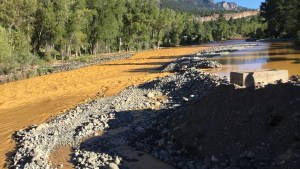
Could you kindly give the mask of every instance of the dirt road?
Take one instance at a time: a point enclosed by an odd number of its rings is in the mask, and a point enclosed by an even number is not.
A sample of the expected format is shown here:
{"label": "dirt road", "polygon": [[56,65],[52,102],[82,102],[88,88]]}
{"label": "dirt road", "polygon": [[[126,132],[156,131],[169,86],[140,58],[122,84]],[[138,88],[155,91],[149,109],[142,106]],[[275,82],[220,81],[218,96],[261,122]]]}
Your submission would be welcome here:
{"label": "dirt road", "polygon": [[7,153],[13,150],[14,143],[11,137],[14,131],[21,129],[30,125],[37,124],[45,121],[71,107],[88,99],[96,96],[96,94],[109,96],[113,95],[121,91],[125,88],[134,84],[139,84],[160,77],[167,75],[166,73],[161,73],[156,69],[166,62],[172,61],[181,55],[192,53],[208,48],[208,46],[195,46],[193,47],[184,47],[140,52],[130,59],[114,61],[105,64],[83,68],[76,70],[48,75],[2,85],[0,85],[0,167],[4,165]]}

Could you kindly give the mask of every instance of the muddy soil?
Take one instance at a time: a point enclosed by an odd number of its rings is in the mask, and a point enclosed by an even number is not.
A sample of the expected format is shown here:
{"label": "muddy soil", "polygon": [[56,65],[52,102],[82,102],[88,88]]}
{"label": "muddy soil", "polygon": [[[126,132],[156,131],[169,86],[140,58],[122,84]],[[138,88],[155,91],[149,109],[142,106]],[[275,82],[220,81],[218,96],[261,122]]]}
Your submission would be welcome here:
{"label": "muddy soil", "polygon": [[184,55],[198,52],[200,50],[208,48],[208,46],[195,46],[191,47],[184,47],[146,51],[138,53],[130,59],[121,60],[109,62],[105,64],[92,66],[80,69],[43,76],[2,85],[0,85],[0,162],[0,168],[4,165],[7,153],[13,149],[14,145],[11,135],[15,131],[34,124],[38,124],[50,119],[63,111],[72,107],[91,98],[105,96],[111,96],[134,84],[140,84],[155,78],[167,75],[167,73],[162,73],[157,69],[162,65]]}

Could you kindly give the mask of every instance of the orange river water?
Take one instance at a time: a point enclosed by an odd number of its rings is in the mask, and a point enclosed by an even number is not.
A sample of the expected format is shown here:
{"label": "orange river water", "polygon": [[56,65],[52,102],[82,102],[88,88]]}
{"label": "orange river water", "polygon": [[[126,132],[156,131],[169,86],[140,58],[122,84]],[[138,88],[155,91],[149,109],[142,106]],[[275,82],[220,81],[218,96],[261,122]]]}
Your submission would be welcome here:
{"label": "orange river water", "polygon": [[113,61],[103,64],[92,66],[70,71],[53,74],[5,84],[0,86],[0,168],[3,167],[8,153],[15,147],[12,135],[15,131],[34,124],[38,124],[48,120],[52,117],[63,112],[63,111],[98,95],[102,95],[111,96],[116,94],[129,86],[136,84],[140,84],[153,79],[167,75],[167,73],[162,73],[157,69],[165,63],[169,62],[183,55],[194,53],[210,47],[206,45],[201,46],[183,47],[145,51],[135,54],[132,58],[128,59]]}
{"label": "orange river water", "polygon": [[[140,84],[156,78],[166,76],[168,73],[162,73],[157,69],[165,63],[174,60],[182,55],[190,54],[207,48],[214,45],[220,45],[234,43],[239,41],[230,41],[226,42],[206,44],[198,46],[184,47],[154,50],[139,52],[129,59],[113,61],[103,64],[92,66],[70,71],[58,73],[0,85],[0,167],[4,167],[5,160],[7,156],[13,149],[15,145],[12,136],[15,131],[26,127],[30,125],[41,123],[50,119],[54,116],[61,113],[65,110],[99,95],[111,96],[134,84]],[[209,70],[207,71],[223,76],[228,76],[230,71],[272,68],[283,69],[289,70],[290,75],[296,74],[300,74],[300,52],[291,48],[291,44],[287,43],[262,43],[261,47],[237,52],[221,57],[213,58],[223,64],[225,68]]]}
{"label": "orange river water", "polygon": [[[260,47],[252,48],[236,52],[220,57],[212,58],[223,65],[223,68],[217,69],[208,70],[208,72],[215,73],[222,77],[224,76],[229,77],[230,72],[235,71],[248,71],[260,69],[277,69],[288,70],[290,76],[295,75],[300,75],[300,50],[294,49],[291,43],[272,43],[262,42]],[[237,41],[224,41],[225,44],[231,43]],[[222,44],[221,42],[217,44]]]}

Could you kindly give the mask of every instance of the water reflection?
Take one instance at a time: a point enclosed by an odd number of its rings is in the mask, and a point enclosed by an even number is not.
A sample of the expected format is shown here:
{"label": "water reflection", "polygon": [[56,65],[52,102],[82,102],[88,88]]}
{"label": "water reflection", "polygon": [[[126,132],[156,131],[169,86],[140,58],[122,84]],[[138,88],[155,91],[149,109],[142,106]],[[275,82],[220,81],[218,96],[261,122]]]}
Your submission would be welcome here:
{"label": "water reflection", "polygon": [[[228,55],[212,58],[215,60],[223,64],[225,66],[221,69],[206,70],[217,74],[220,76],[226,76],[228,77],[231,71],[250,71],[260,69],[278,69],[289,70],[289,74],[292,75],[296,74],[300,74],[300,51],[293,48],[291,43],[274,43],[260,42],[261,46],[245,50],[232,53]],[[229,42],[224,42],[219,45],[230,44],[234,44],[234,40]],[[235,43],[239,43],[241,41],[235,41]]]}

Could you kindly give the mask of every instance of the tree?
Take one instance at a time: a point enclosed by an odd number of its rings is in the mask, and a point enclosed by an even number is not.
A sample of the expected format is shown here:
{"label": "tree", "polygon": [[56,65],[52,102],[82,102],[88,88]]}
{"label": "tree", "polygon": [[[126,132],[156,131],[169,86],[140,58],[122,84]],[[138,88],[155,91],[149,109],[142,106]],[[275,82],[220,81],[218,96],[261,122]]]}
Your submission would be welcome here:
{"label": "tree", "polygon": [[266,2],[262,3],[261,8],[261,16],[264,17],[266,22],[268,26],[268,30],[269,34],[271,37],[280,38],[290,38],[297,39],[297,33],[299,30],[299,11],[298,6],[299,8],[299,2],[296,0],[266,0]]}
{"label": "tree", "polygon": [[178,46],[180,44],[181,40],[181,34],[183,31],[185,27],[185,16],[183,14],[179,13],[175,13],[175,16],[173,16],[174,19],[172,24],[172,28],[170,33],[171,45],[174,46]]}
{"label": "tree", "polygon": [[159,48],[162,42],[163,36],[169,32],[171,28],[172,20],[171,16],[173,15],[174,11],[173,11],[169,9],[163,9],[159,11],[159,14],[153,27],[153,31],[155,42],[154,48]]}
{"label": "tree", "polygon": [[94,1],[90,1],[88,5],[91,9],[93,14],[92,17],[92,21],[90,24],[90,30],[89,43],[91,43],[91,45],[92,53],[95,54],[100,51],[102,45],[104,49],[104,52],[110,52],[111,50],[111,45],[115,43],[119,34],[121,22],[122,21],[121,14],[123,13],[124,9],[123,7],[125,2],[124,0],[119,1],[117,0],[103,0],[99,1],[95,0]]}
{"label": "tree", "polygon": [[7,32],[4,28],[0,26],[0,72],[1,74],[6,73],[11,68],[11,64],[13,64],[12,59],[13,61],[12,48],[9,43],[9,40]]}
{"label": "tree", "polygon": [[35,14],[37,10],[38,4],[37,0],[2,0],[0,3],[0,9],[1,7],[0,14],[0,21],[3,27],[4,26],[9,32],[16,31],[21,31],[25,35],[27,43],[30,43],[31,37],[34,30],[33,24],[35,20]]}
{"label": "tree", "polygon": [[66,24],[66,35],[67,43],[65,48],[69,49],[68,50],[68,57],[69,55],[70,57],[72,49],[75,53],[76,57],[81,55],[81,49],[84,49],[85,53],[87,53],[88,43],[88,33],[87,33],[90,20],[91,20],[92,14],[91,10],[88,9],[86,5],[87,5],[85,0],[78,0],[71,5],[71,9],[70,16]]}
{"label": "tree", "polygon": [[230,38],[229,37],[229,26],[224,16],[225,15],[220,15],[220,16],[217,21],[216,28],[215,30],[214,28],[213,35],[214,39],[218,41],[221,40]]}
{"label": "tree", "polygon": [[[36,58],[34,55],[38,55],[41,59],[48,60],[61,58],[62,59],[69,59],[74,56],[79,57],[82,53],[89,54],[107,53],[112,51],[131,50],[137,50],[153,48],[158,48],[161,46],[176,46],[225,39],[229,39],[237,35],[245,36],[246,35],[256,36],[262,33],[264,29],[257,19],[244,19],[227,21],[221,16],[218,21],[203,23],[198,23],[194,11],[190,13],[186,12],[179,12],[175,10],[161,6],[162,4],[160,0],[149,0],[145,1],[137,0],[2,0],[0,3],[0,24],[5,30],[4,34],[2,30],[2,36],[9,36],[1,43],[8,43],[9,46],[3,45],[4,49],[10,49],[7,56],[2,55],[2,60],[7,60],[6,57],[11,59],[10,61],[16,69],[26,68],[32,64]],[[280,27],[285,30],[283,35],[291,35],[298,30],[293,24],[297,23],[294,18],[285,17],[285,25]],[[285,10],[288,10],[289,14],[294,17],[296,9],[287,2],[295,3],[295,0],[277,0]],[[197,12],[197,14],[205,15],[215,13],[210,11]],[[206,1],[198,1],[198,3],[203,5]],[[183,3],[178,1],[179,4]]]}

